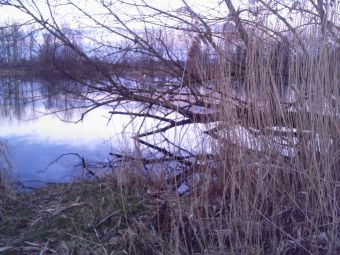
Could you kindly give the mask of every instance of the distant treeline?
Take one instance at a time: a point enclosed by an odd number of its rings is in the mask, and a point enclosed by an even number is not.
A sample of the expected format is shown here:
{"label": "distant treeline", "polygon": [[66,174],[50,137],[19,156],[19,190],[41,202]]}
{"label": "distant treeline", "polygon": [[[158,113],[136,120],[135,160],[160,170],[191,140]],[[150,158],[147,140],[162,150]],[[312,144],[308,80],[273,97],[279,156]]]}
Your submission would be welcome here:
{"label": "distant treeline", "polygon": [[[52,34],[46,31],[37,30],[33,27],[28,29],[16,24],[11,24],[0,27],[0,74],[9,74],[12,72],[23,73],[27,72],[36,74],[53,73],[70,73],[82,71],[89,71],[88,68],[93,68],[93,62],[98,69],[108,68],[109,62],[104,62],[94,57],[90,59],[83,58],[79,52],[84,50],[85,46],[77,35],[77,32],[68,28],[64,28],[63,31],[72,40],[68,43],[61,40]],[[92,65],[85,65],[91,60]]]}
{"label": "distant treeline", "polygon": [[2,26],[0,29],[0,69],[7,71],[16,69],[25,70],[35,70],[50,69],[57,66],[62,66],[66,69],[73,68],[80,64],[78,55],[66,45],[60,41],[59,41],[50,33],[43,31],[37,31],[32,27],[28,29],[16,24]]}
{"label": "distant treeline", "polygon": [[[13,23],[0,26],[0,75],[9,75],[13,73],[27,75],[47,76],[51,78],[70,76],[77,79],[84,79],[100,77],[104,78],[112,74],[123,75],[134,73],[143,76],[143,74],[152,75],[156,74],[161,76],[168,75],[181,78],[184,84],[193,83],[200,83],[216,79],[216,71],[221,69],[230,69],[230,75],[241,83],[246,72],[246,66],[251,62],[244,46],[236,40],[232,44],[223,47],[225,58],[216,57],[216,53],[203,42],[199,36],[193,36],[187,46],[179,45],[177,41],[167,42],[157,37],[157,31],[150,35],[146,46],[127,41],[108,41],[93,48],[95,41],[87,41],[85,32],[65,26],[59,30],[53,33],[43,29],[37,29],[33,26],[24,26]],[[276,41],[268,52],[270,61],[265,64],[271,66],[277,81],[287,85],[289,66],[299,62],[303,54],[293,50],[287,39],[280,41]],[[333,52],[339,52],[339,47],[335,47]],[[151,45],[154,52],[150,54],[149,49]],[[150,37],[154,36],[157,39],[151,40]],[[318,51],[311,54],[318,55]]]}
{"label": "distant treeline", "polygon": [[[187,49],[180,49],[181,47],[177,45],[159,45],[157,54],[162,55],[159,59],[150,55],[145,49],[136,47],[126,42],[109,42],[113,45],[108,48],[106,44],[102,52],[99,46],[97,51],[90,47],[88,42],[84,42],[84,34],[79,31],[65,27],[61,29],[61,33],[68,40],[62,40],[60,37],[45,30],[39,30],[34,27],[23,26],[14,23],[0,26],[0,75],[7,75],[14,73],[41,75],[53,75],[92,76],[98,73],[113,74],[131,72],[138,70],[142,72],[159,71],[163,73],[181,73],[184,69],[192,76],[198,76],[195,72],[195,66],[199,65],[200,79],[216,70],[216,61],[208,49],[201,49],[199,40],[194,39]],[[179,50],[183,51],[180,57],[172,58],[168,55],[171,47],[172,52]],[[239,49],[235,51],[235,59],[242,60],[242,53]],[[172,49],[177,46],[176,50]]]}

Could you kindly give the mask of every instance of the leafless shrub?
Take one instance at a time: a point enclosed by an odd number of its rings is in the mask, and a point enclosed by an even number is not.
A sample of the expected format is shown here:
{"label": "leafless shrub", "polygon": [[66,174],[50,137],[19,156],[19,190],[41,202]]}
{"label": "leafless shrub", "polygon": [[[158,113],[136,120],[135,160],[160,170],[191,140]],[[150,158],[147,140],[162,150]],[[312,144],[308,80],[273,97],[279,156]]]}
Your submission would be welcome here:
{"label": "leafless shrub", "polygon": [[[98,30],[121,37],[128,42],[118,53],[115,47],[98,41],[95,36],[87,39],[106,50],[103,57],[110,54],[120,56],[139,54],[154,63],[141,69],[141,61],[129,62],[138,64],[135,70],[128,72],[130,79],[124,79],[101,67],[90,55],[91,51],[78,48],[56,24],[36,15],[37,10],[24,3],[20,3],[16,6],[29,15],[41,26],[55,35],[58,40],[68,46],[85,64],[94,68],[100,76],[90,82],[83,82],[88,92],[85,98],[89,102],[87,112],[99,106],[111,106],[111,115],[128,115],[135,119],[140,118],[142,124],[134,137],[140,153],[144,148],[154,152],[152,159],[140,157],[135,161],[143,166],[161,162],[177,161],[183,166],[182,171],[172,173],[164,182],[172,184],[175,188],[155,214],[158,229],[167,241],[151,248],[156,252],[160,246],[165,254],[223,254],[227,251],[236,254],[336,254],[339,249],[339,181],[339,136],[339,88],[340,74],[337,7],[327,1],[302,1],[305,5],[295,1],[252,1],[251,5],[241,5],[237,9],[230,0],[216,2],[218,8],[223,8],[229,15],[204,16],[184,0],[181,11],[163,10],[145,1],[137,1],[132,4],[125,1],[115,1],[117,5],[132,8],[138,13],[137,17],[119,16],[116,5],[109,1],[100,1],[99,5],[109,18],[104,20],[72,1],[67,4],[95,24]],[[186,59],[181,58],[162,36],[149,36],[132,26],[136,20],[142,21],[147,32],[147,25],[167,24],[167,28],[181,36],[192,33],[194,39],[185,52]],[[129,252],[138,254],[137,243],[159,241],[154,235],[144,235],[140,232],[129,229],[124,235]],[[192,133],[184,131],[190,126],[202,131],[198,137],[201,148],[189,150],[180,142]],[[127,179],[122,175],[121,184],[141,186],[140,179]],[[204,51],[201,47],[212,51],[209,61],[200,61]],[[176,193],[184,182],[187,186],[187,192]],[[103,94],[102,100],[93,100],[91,95]],[[147,129],[145,123],[150,119],[154,121],[152,127]],[[156,62],[160,67],[157,73],[152,69]],[[79,79],[71,73],[66,72],[70,78]],[[133,173],[130,163],[125,163],[126,167]],[[14,5],[11,1],[0,1],[5,4]],[[160,19],[166,19],[170,23],[160,23]],[[128,106],[131,102],[135,103],[132,110]],[[164,47],[162,53],[156,46]],[[172,137],[166,136],[171,132],[175,133]],[[152,82],[152,87],[143,85]],[[214,72],[206,74],[208,68]],[[145,226],[139,225],[139,231]]]}

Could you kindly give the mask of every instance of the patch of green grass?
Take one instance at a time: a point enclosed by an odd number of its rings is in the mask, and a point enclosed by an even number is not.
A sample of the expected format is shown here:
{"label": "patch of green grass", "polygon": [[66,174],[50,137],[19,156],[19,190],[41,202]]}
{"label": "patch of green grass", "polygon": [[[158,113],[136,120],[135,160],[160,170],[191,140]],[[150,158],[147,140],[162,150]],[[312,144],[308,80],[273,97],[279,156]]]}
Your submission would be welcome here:
{"label": "patch of green grass", "polygon": [[73,254],[84,252],[88,246],[93,247],[87,251],[97,249],[102,251],[94,254],[102,254],[104,250],[124,250],[124,242],[118,241],[129,229],[139,216],[151,213],[150,206],[146,206],[142,196],[129,189],[122,189],[103,181],[86,181],[78,183],[53,185],[39,189],[29,194],[17,194],[16,198],[9,201],[4,208],[6,216],[0,227],[0,245],[13,248],[8,250],[3,254],[15,254],[31,247],[33,251],[26,254],[36,254],[38,249],[43,249],[47,242],[51,252],[56,250],[62,244]]}

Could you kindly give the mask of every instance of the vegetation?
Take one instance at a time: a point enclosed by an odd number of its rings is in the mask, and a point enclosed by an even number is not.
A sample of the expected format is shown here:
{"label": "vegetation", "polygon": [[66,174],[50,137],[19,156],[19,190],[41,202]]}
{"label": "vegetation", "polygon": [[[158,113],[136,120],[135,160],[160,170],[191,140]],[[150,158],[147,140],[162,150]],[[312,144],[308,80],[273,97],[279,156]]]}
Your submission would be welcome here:
{"label": "vegetation", "polygon": [[[147,236],[156,234],[154,230],[148,227],[157,221],[157,206],[150,196],[142,195],[135,189],[119,186],[112,180],[108,181],[78,182],[80,183],[52,185],[29,194],[19,194],[6,201],[5,209],[6,214],[2,220],[0,229],[2,246],[0,251],[6,254],[96,254],[126,254],[136,250],[147,253],[152,249],[148,246],[153,244],[143,243],[137,235]],[[158,207],[162,204],[160,199]]]}
{"label": "vegetation", "polygon": [[[61,241],[71,254],[93,252],[93,253],[166,254],[334,254],[340,253],[340,170],[340,89],[339,6],[333,1],[314,0],[298,1],[242,1],[237,9],[231,0],[217,1],[212,7],[204,6],[205,12],[183,0],[181,8],[167,9],[157,7],[156,3],[143,1],[95,1],[97,10],[69,1],[61,4],[57,1],[46,1],[50,13],[43,14],[33,1],[0,1],[0,3],[20,9],[41,29],[66,49],[81,64],[79,68],[67,68],[68,63],[52,58],[50,67],[81,85],[81,90],[72,93],[84,101],[82,119],[90,111],[98,107],[109,107],[113,122],[116,115],[128,115],[142,122],[134,137],[135,154],[115,154],[103,165],[115,168],[114,182],[74,184],[65,189],[74,189],[70,198],[61,187],[47,188],[54,199],[41,205],[46,200],[44,191],[24,196],[31,206],[28,217],[32,229],[27,228],[27,219],[21,227],[14,225],[13,229],[25,229],[17,244],[7,240],[14,230],[2,230],[8,251],[35,246],[43,253],[54,253]],[[87,39],[86,47],[80,47],[70,34],[62,29],[57,14],[66,6],[82,17],[78,24],[95,28],[95,33],[79,33],[77,38]],[[21,210],[11,212],[11,208],[20,208],[20,203],[6,202],[7,226],[20,217]],[[53,229],[60,229],[49,239],[41,236]],[[44,56],[56,56],[59,47],[52,46],[53,52]],[[162,164],[157,174],[149,169]],[[98,39],[99,34],[104,38],[116,38],[112,41]],[[153,120],[151,129],[145,123]],[[129,7],[129,15],[121,12]],[[101,231],[95,227],[104,220],[100,225]],[[63,90],[70,91],[67,85]]]}

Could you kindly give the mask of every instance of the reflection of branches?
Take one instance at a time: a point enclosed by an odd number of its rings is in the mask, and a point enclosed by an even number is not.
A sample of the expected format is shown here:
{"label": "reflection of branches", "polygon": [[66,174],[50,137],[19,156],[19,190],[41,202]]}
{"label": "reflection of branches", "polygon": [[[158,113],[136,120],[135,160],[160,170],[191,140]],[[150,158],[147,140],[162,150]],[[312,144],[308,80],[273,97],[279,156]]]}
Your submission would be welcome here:
{"label": "reflection of branches", "polygon": [[185,119],[176,122],[172,122],[171,124],[166,126],[162,128],[156,129],[156,130],[144,133],[138,135],[139,138],[152,135],[159,133],[164,132],[175,127],[177,127],[193,123],[193,120],[189,119]]}
{"label": "reflection of branches", "polygon": [[113,115],[117,114],[118,115],[124,115],[133,116],[142,117],[146,117],[150,118],[155,119],[166,122],[174,123],[174,120],[167,118],[166,118],[159,116],[147,113],[139,113],[131,112],[113,111],[108,112]]}
{"label": "reflection of branches", "polygon": [[97,177],[97,176],[93,171],[89,169],[86,159],[82,156],[77,153],[64,153],[59,156],[45,167],[45,169],[38,171],[38,172],[42,173],[46,171],[53,165],[57,163],[58,161],[67,156],[73,156],[77,157],[80,161],[82,168],[91,175],[95,177]]}
{"label": "reflection of branches", "polygon": [[178,156],[172,153],[165,149],[160,147],[153,144],[151,144],[143,140],[139,139],[138,138],[138,142],[146,146],[159,152],[163,154],[169,158],[176,161],[180,162],[187,166],[192,164],[191,162],[186,159],[189,157]]}
{"label": "reflection of branches", "polygon": [[161,135],[165,143],[170,145],[177,149],[181,152],[184,152],[190,156],[193,157],[195,156],[192,152],[171,141],[171,140],[164,136],[166,135],[162,134]]}
{"label": "reflection of branches", "polygon": [[[258,1],[265,14],[276,19],[284,28],[271,26],[264,20],[259,19],[249,11],[237,9],[231,0],[219,1],[220,5],[224,4],[229,11],[229,15],[205,16],[193,6],[182,0],[183,7],[176,10],[165,10],[156,7],[146,1],[129,1],[119,0],[115,3],[137,10],[139,16],[120,15],[110,1],[98,1],[108,18],[93,14],[74,1],[69,3],[84,17],[94,24],[100,31],[120,38],[119,47],[112,42],[101,41],[90,35],[82,35],[96,44],[90,51],[79,48],[69,35],[62,30],[55,16],[50,21],[44,17],[37,4],[33,9],[25,2],[20,1],[14,5],[29,15],[47,31],[73,51],[86,67],[75,72],[55,65],[66,77],[80,83],[82,88],[78,91],[66,86],[59,88],[84,100],[83,111],[79,121],[88,113],[101,106],[110,106],[110,120],[115,115],[124,115],[131,116],[131,122],[138,118],[142,119],[140,127],[135,136],[136,141],[149,148],[163,154],[162,161],[176,160],[189,167],[196,155],[170,139],[165,138],[164,134],[172,129],[202,123],[209,125],[209,129],[205,132],[212,138],[229,146],[230,142],[218,133],[219,123],[238,126],[264,137],[270,141],[276,136],[283,138],[288,136],[287,132],[273,132],[274,128],[297,129],[299,135],[305,130],[317,129],[321,126],[329,131],[328,135],[335,139],[339,132],[339,121],[336,100],[338,96],[335,85],[338,79],[338,72],[332,66],[338,66],[336,41],[329,42],[330,47],[321,50],[321,46],[308,51],[300,31],[318,25],[311,22],[295,24],[283,15],[284,11],[299,10],[295,2],[291,7],[282,2],[279,10],[269,1]],[[284,104],[279,91],[290,87],[311,87],[317,84],[314,89],[327,98],[334,98],[334,105],[326,109],[317,109],[323,102],[308,98],[316,104],[314,111],[311,104],[301,107],[306,101],[289,104]],[[327,17],[320,1],[310,1],[312,5],[300,10],[304,14],[320,19],[323,32],[325,24],[337,28]],[[159,146],[140,139],[161,133],[164,142],[191,157],[182,157]],[[153,128],[142,133],[142,125],[151,119],[155,120]],[[314,62],[319,64],[317,71],[322,75],[314,75],[309,64]],[[226,19],[235,23],[232,32],[227,31]],[[142,21],[144,25],[143,31],[134,27],[134,21]],[[140,104],[131,110],[124,106],[131,101]],[[245,98],[234,96],[234,89],[245,92]],[[323,41],[318,41],[323,46],[328,40],[327,33],[322,33]],[[104,49],[98,57],[92,57],[97,48]],[[141,159],[145,163],[155,162],[159,159]],[[183,37],[187,37],[189,47],[184,49],[184,41]],[[52,6],[48,6],[51,15],[53,16]],[[97,59],[110,59],[102,63]],[[249,153],[258,153],[242,148]],[[243,12],[250,15],[245,19]],[[163,17],[170,23],[162,22]],[[115,61],[126,64],[116,65]],[[161,30],[166,24],[165,33]],[[242,47],[241,54],[237,49]]]}

